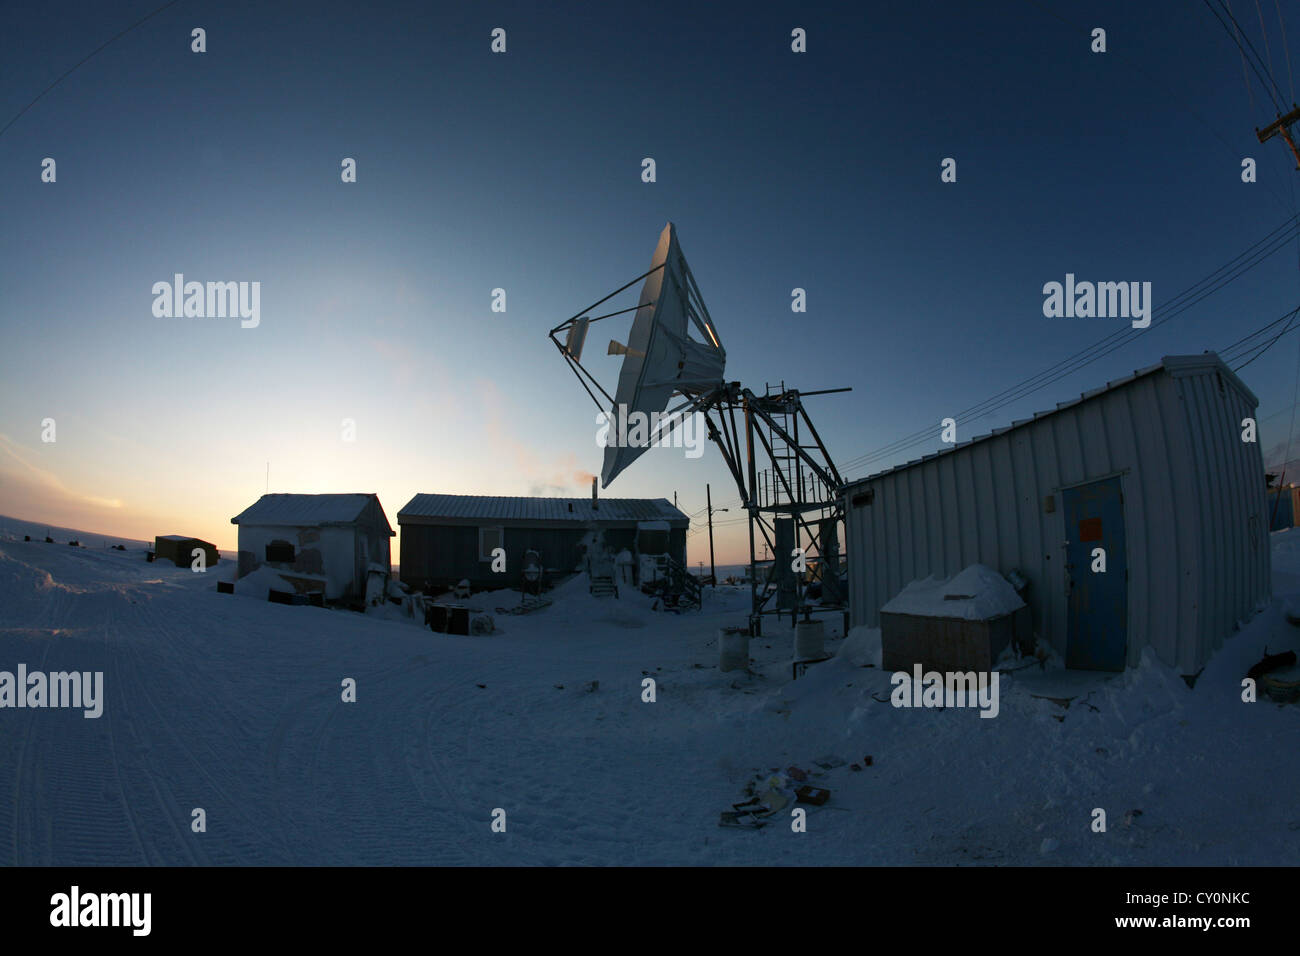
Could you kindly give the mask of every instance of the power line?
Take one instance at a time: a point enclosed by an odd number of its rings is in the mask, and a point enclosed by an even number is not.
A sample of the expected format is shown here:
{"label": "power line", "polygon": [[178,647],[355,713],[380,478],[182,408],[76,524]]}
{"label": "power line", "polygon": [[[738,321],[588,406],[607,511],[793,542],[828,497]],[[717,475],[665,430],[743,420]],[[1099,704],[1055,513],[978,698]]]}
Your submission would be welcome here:
{"label": "power line", "polygon": [[[1216,291],[1255,265],[1265,257],[1274,253],[1295,233],[1295,217],[1291,217],[1280,226],[1212,273],[1159,307],[1154,311],[1163,311],[1176,305],[1180,299],[1198,292],[1197,287],[1215,279],[1220,273],[1240,266],[1242,260],[1250,256],[1259,254],[1259,247],[1266,246],[1265,255],[1209,291]],[[992,410],[992,406],[1001,407],[997,400],[1039,380],[1050,376],[1058,370],[1117,339],[1134,337],[1135,331],[1130,326],[1117,330],[1097,343],[1063,360],[1025,381],[1000,392],[984,402],[962,412],[961,416]],[[932,435],[932,428],[927,428],[915,434],[886,446],[877,452],[862,456],[844,464],[847,468],[868,459],[878,458],[895,450],[895,446],[908,447],[912,442],[912,438],[924,438]],[[1083,365],[1079,364],[1061,373],[1066,374]],[[1052,381],[1062,376],[1057,375]]]}
{"label": "power line", "polygon": [[[1284,247],[1298,234],[1297,217],[1293,215],[1261,239],[1217,269],[1153,311],[1162,314],[1148,329],[1140,330],[1127,326],[1041,372],[959,413],[954,419],[959,423],[967,423],[1037,391],[1086,366],[1134,340],[1139,335],[1170,320],[1224,287]],[[843,472],[898,453],[933,438],[934,428],[931,426],[840,465]]]}
{"label": "power line", "polygon": [[[1128,54],[1122,49],[1118,48],[1106,55],[1118,55],[1121,59],[1126,60],[1133,69],[1144,76],[1153,86],[1164,91],[1166,95],[1180,108],[1195,118],[1236,158],[1240,158],[1240,148],[1234,146],[1198,111],[1187,104],[1186,98],[1165,84],[1162,79],[1146,69],[1139,59]],[[1074,30],[1088,32],[1088,25],[1072,21],[1061,15],[1041,0],[1024,0],[1029,4]],[[1269,188],[1275,196],[1279,195],[1270,182]]]}
{"label": "power line", "polygon": [[[1267,59],[1267,70],[1271,80],[1273,77],[1273,66],[1271,58],[1271,51],[1269,46],[1265,24],[1260,3],[1260,0],[1255,0],[1256,9],[1261,28],[1261,34]],[[1281,92],[1274,80],[1274,86],[1277,90],[1279,98],[1281,98]]]}
{"label": "power line", "polygon": [[1279,25],[1287,68],[1292,102],[1295,102],[1295,90],[1294,81],[1289,54],[1289,47],[1286,36],[1286,31],[1282,16],[1280,5],[1280,0],[1275,0],[1275,5],[1279,21]]}
{"label": "power line", "polygon": [[1283,112],[1280,97],[1281,93],[1274,81],[1270,84],[1271,74],[1267,80],[1261,70],[1261,66],[1267,71],[1267,67],[1252,43],[1223,1],[1219,0],[1220,6],[1237,29],[1235,34],[1208,0],[1203,0],[1206,6],[1215,16],[1241,52],[1243,56],[1247,54],[1240,41],[1244,39],[1256,59],[1248,61],[1276,108],[1279,115]]}
{"label": "power line", "polygon": [[1247,72],[1247,63],[1244,49],[1240,49],[1240,44],[1239,46],[1243,77],[1243,81],[1247,90],[1251,116],[1258,116],[1254,101],[1253,90],[1249,81],[1249,76]]}
{"label": "power line", "polygon": [[129,26],[102,44],[75,64],[42,91],[30,102],[19,111],[0,131],[0,137],[20,118],[33,106],[65,79],[105,48],[162,12],[175,5],[181,0],[170,0],[170,1]]}
{"label": "power line", "polygon": [[1235,356],[1239,358],[1258,348],[1255,355],[1245,362],[1233,369],[1234,373],[1246,367],[1270,349],[1284,335],[1294,327],[1294,318],[1300,310],[1299,306],[1283,317],[1292,319],[1274,338],[1261,346],[1257,345]]}
{"label": "power line", "polygon": [[[1272,322],[1251,332],[1227,346],[1218,350],[1218,354],[1223,357],[1231,353],[1250,339],[1265,333],[1270,329],[1288,318],[1293,313],[1289,312]],[[1238,353],[1236,357],[1252,350],[1255,346],[1250,346]]]}

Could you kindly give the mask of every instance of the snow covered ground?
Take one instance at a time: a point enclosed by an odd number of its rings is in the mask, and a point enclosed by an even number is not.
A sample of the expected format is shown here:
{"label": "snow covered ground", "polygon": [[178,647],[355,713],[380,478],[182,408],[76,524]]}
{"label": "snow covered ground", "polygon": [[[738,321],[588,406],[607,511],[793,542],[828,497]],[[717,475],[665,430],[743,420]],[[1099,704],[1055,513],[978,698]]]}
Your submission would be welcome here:
{"label": "snow covered ground", "polygon": [[[977,710],[892,708],[889,676],[844,654],[790,681],[791,631],[784,627],[752,642],[753,674],[718,672],[716,629],[745,621],[748,591],[719,588],[701,614],[656,613],[640,594],[596,601],[578,579],[557,590],[554,605],[530,616],[495,615],[500,633],[478,638],[435,634],[390,610],[368,614],[272,604],[214,590],[226,562],[204,574],[144,561],[141,550],[106,551],[98,534],[78,535],[91,549],[43,543],[45,528],[6,518],[0,538],[0,669],[104,671],[104,716],[85,720],[80,710],[0,708],[0,862],[10,864],[1189,864],[1294,864],[1300,857],[1300,705],[1240,702],[1240,677],[1264,652],[1300,647],[1300,631],[1282,616],[1285,595],[1300,591],[1300,531],[1274,534],[1276,597],[1273,606],[1225,644],[1192,688],[1156,661],[1112,679],[1034,667],[1002,677],[999,716],[981,719]],[[807,832],[794,832],[781,814],[762,830],[720,829],[719,814],[743,798],[746,782],[792,765],[817,774],[809,782],[832,791],[826,806],[808,808]],[[469,602],[492,612],[510,597],[486,593]],[[1092,832],[1093,808],[1107,810],[1107,832]],[[341,701],[341,681],[357,680],[356,703]],[[207,832],[191,832],[191,812],[206,811]],[[657,681],[657,701],[641,700],[646,675]],[[506,810],[506,833],[490,828],[495,808]],[[847,764],[823,771],[815,761],[829,755]],[[1077,696],[1068,708],[1047,698]]]}

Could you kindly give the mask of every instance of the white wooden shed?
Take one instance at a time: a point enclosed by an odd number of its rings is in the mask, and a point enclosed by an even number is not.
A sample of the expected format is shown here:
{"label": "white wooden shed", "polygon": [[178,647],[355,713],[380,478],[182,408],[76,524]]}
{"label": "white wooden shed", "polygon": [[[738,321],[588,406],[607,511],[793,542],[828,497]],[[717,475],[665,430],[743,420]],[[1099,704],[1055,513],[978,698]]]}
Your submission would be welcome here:
{"label": "white wooden shed", "polygon": [[357,493],[353,494],[266,494],[230,521],[239,527],[238,538],[239,555],[238,574],[241,578],[266,564],[301,591],[321,591],[326,601],[342,601],[355,604],[365,601],[369,574],[377,568],[386,581],[391,571],[391,539],[395,534],[376,495]]}

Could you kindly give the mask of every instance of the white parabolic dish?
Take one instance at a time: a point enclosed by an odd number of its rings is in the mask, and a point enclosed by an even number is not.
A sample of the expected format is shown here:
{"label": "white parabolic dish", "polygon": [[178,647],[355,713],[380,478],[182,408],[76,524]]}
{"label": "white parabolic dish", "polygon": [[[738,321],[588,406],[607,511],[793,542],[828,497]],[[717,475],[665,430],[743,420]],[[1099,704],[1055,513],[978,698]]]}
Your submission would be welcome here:
{"label": "white parabolic dish", "polygon": [[[722,383],[726,356],[679,246],[674,225],[670,221],[662,231],[652,262],[652,271],[643,286],[619,377],[604,456],[602,486],[606,487],[649,446],[618,446],[614,436],[628,434],[629,428],[622,419],[640,413],[649,421],[651,414],[664,412],[675,393],[690,397],[709,391]],[[689,319],[708,341],[700,342],[687,337]]]}

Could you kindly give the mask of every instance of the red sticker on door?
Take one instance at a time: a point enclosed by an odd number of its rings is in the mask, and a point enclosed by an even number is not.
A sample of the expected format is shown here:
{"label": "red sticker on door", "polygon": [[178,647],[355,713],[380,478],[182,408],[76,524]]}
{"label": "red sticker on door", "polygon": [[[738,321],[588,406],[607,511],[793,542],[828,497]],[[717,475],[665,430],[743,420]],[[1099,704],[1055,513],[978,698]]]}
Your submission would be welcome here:
{"label": "red sticker on door", "polygon": [[1101,540],[1102,536],[1102,520],[1098,517],[1080,520],[1078,525],[1080,541],[1087,542]]}

